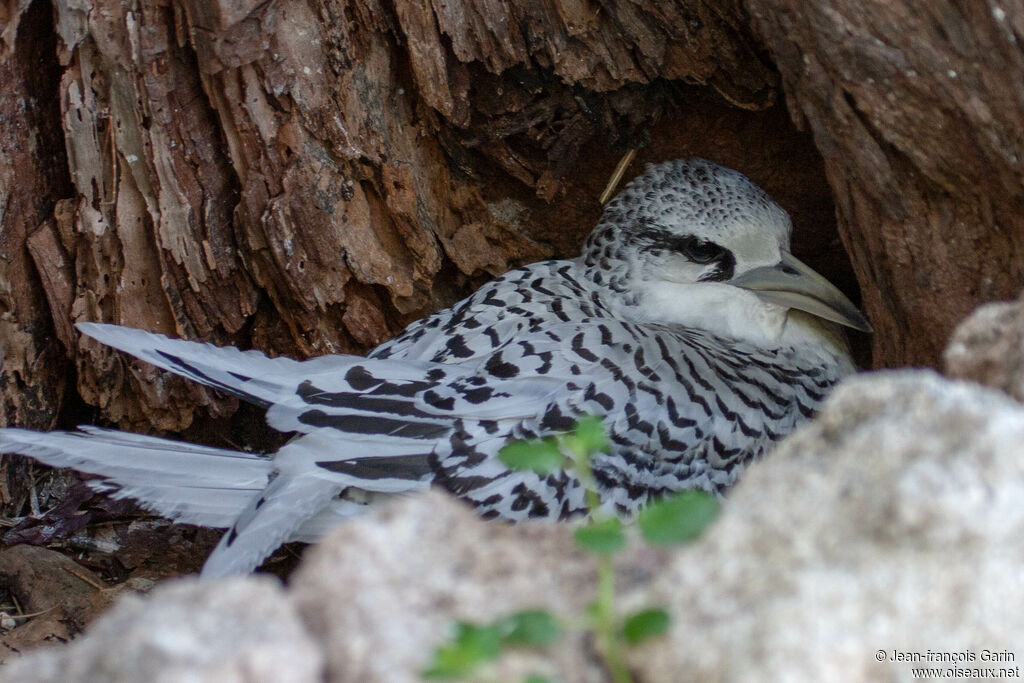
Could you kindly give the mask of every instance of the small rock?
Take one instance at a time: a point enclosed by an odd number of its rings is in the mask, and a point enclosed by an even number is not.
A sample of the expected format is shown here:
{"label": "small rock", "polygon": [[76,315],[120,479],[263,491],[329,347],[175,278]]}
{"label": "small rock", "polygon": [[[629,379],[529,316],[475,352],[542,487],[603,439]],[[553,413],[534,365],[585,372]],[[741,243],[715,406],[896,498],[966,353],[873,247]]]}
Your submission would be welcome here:
{"label": "small rock", "polygon": [[[308,554],[292,582],[291,592],[311,630],[321,642],[327,656],[329,681],[389,682],[418,681],[437,645],[447,638],[456,619],[484,623],[525,609],[545,608],[557,616],[579,618],[597,587],[594,560],[575,550],[570,527],[545,523],[510,525],[500,522],[484,522],[467,506],[442,493],[432,492],[404,499],[338,528]],[[577,632],[550,649],[550,658],[523,652],[503,656],[494,671],[496,680],[521,680],[531,672],[543,673],[565,681],[602,681],[601,673],[582,644],[583,637]]]}
{"label": "small rock", "polygon": [[991,303],[981,306],[957,327],[944,354],[945,373],[951,377],[972,380],[1003,391],[1020,401],[1024,401],[1024,297],[1014,302]]}
{"label": "small rock", "polygon": [[125,582],[128,588],[129,589],[141,593],[148,593],[155,587],[156,581],[150,578],[144,577],[134,577],[129,579]]}
{"label": "small rock", "polygon": [[14,629],[18,625],[16,619],[12,615],[5,611],[0,611],[0,630],[7,631]]}
{"label": "small rock", "polygon": [[28,545],[19,545],[0,551],[0,581],[18,600],[25,612],[42,612],[56,607],[63,611],[65,619],[70,619],[80,626],[86,622],[96,608],[95,597],[105,586],[96,574],[61,553],[41,547]]}
{"label": "small rock", "polygon": [[145,681],[149,683],[235,683],[269,681],[288,683],[320,683],[323,679],[323,658],[276,579],[249,576],[208,582],[186,579],[168,582],[154,589],[147,597],[126,595],[106,614],[99,618],[83,637],[64,648],[46,650],[22,657],[4,669],[5,679],[23,683],[48,682],[87,683],[98,681]]}

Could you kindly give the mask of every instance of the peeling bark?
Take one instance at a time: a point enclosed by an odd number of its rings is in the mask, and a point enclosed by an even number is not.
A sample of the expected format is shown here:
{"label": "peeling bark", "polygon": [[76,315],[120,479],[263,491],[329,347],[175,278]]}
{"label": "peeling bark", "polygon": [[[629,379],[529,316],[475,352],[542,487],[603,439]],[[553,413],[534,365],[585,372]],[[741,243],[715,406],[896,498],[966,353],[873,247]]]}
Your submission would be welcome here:
{"label": "peeling bark", "polygon": [[1019,5],[941,0],[925,3],[835,0],[810,4],[796,0],[747,0],[756,25],[776,59],[795,121],[805,122],[815,136],[836,200],[840,229],[863,289],[865,306],[875,328],[874,357],[876,365],[935,365],[954,326],[983,301],[1014,298],[1024,284],[1024,164],[1021,155],[1024,113],[1024,10]]}
{"label": "peeling bark", "polygon": [[[66,261],[58,250],[44,254],[53,240],[54,224],[53,211],[56,200],[68,193],[67,169],[58,125],[57,88],[60,72],[53,58],[55,40],[46,7],[10,2],[0,12],[0,17],[8,15],[7,25],[0,25],[0,40],[7,49],[0,48],[0,215],[0,423],[14,423],[44,429],[53,427],[61,404],[67,371],[65,352],[55,337],[46,291],[57,299],[66,298]],[[30,257],[28,245],[32,245],[48,266],[42,281]]]}
{"label": "peeling bark", "polygon": [[[235,401],[162,374],[77,337],[73,321],[101,320],[300,357],[329,352],[360,352],[507,269],[542,257],[572,254],[600,211],[594,199],[624,149],[646,143],[639,161],[699,154],[740,169],[777,196],[795,217],[795,249],[854,296],[858,289],[835,233],[824,175],[836,196],[841,231],[875,325],[874,364],[933,363],[952,324],[981,301],[1014,295],[1022,280],[1020,134],[1022,61],[1014,12],[945,2],[912,13],[899,3],[875,3],[869,10],[842,0],[808,6],[784,0],[640,2],[541,0],[432,3],[325,0],[287,3],[166,0],[129,6],[115,0],[92,3],[6,1],[0,14],[5,91],[3,259],[4,421],[49,426],[58,414],[66,355],[75,363],[79,395],[120,426],[180,432],[192,422],[197,408],[214,417],[232,415]],[[794,124],[808,128],[825,162],[777,112],[777,64]],[[25,115],[20,112],[36,91],[51,95]],[[46,140],[42,153],[24,155],[32,140]]]}
{"label": "peeling bark", "polygon": [[[110,321],[186,337],[261,348],[300,357],[335,351],[361,351],[395,334],[406,323],[457,299],[483,280],[524,262],[573,251],[599,211],[594,198],[622,150],[667,127],[692,89],[678,83],[704,84],[739,108],[762,110],[775,100],[775,75],[750,38],[739,5],[697,1],[618,3],[559,0],[422,4],[404,1],[212,2],[166,0],[127,5],[116,0],[81,3],[58,0],[52,6],[57,45],[47,57],[57,76],[58,121],[66,144],[66,166],[53,169],[71,185],[34,193],[50,202],[32,218],[33,237],[7,230],[25,269],[31,261],[31,293],[76,364],[79,394],[120,426],[179,431],[190,424],[199,405],[211,416],[232,414],[236,402],[131,361],[73,333],[73,321]],[[8,55],[18,55],[18,36],[46,34],[47,26],[26,26],[24,17],[49,13],[47,4],[7,1],[0,30]]]}

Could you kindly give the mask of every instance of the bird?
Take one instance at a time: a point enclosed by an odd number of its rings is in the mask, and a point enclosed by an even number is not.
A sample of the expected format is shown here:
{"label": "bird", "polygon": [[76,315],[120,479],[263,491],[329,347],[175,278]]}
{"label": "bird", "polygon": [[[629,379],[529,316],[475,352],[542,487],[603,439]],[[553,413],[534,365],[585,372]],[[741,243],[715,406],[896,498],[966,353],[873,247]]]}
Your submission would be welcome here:
{"label": "bird", "polygon": [[680,490],[699,489],[721,495],[735,482],[743,468],[813,415],[834,385],[855,370],[843,327],[871,332],[869,321],[836,287],[790,253],[791,217],[769,196],[743,174],[699,158],[652,163],[607,204],[577,258],[536,262],[504,273],[453,306],[418,320],[365,356],[335,354],[299,360],[178,339],[111,324],[80,322],[78,331],[150,364],[263,407],[270,427],[296,435],[272,455],[231,450],[91,426],[68,432],[40,432],[14,428],[0,429],[0,449],[95,475],[88,483],[97,491],[137,500],[144,508],[181,522],[228,529],[200,571],[204,579],[251,572],[284,541],[317,541],[332,527],[383,500],[435,486],[469,502],[483,518],[566,520],[588,510],[580,478],[567,468],[545,473],[507,468],[498,455],[506,444],[569,432],[583,415],[600,417],[608,445],[590,464],[603,510],[628,516],[653,500]]}

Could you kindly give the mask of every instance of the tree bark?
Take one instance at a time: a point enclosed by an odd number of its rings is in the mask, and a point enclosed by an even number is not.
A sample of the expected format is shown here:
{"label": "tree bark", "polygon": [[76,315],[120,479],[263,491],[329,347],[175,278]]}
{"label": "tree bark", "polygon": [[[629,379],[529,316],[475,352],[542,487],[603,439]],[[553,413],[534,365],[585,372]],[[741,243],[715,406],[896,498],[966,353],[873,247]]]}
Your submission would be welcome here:
{"label": "tree bark", "polygon": [[810,3],[798,0],[747,0],[758,30],[775,58],[794,119],[808,125],[821,152],[836,201],[840,231],[852,257],[873,326],[875,365],[936,365],[955,324],[984,301],[1015,298],[1024,283],[1024,164],[1021,157],[1024,113],[1024,9],[1019,4],[946,0],[911,2],[840,0]]}
{"label": "tree bark", "polygon": [[[26,83],[33,68],[20,41],[30,43],[53,75],[36,124],[12,129],[20,144],[47,131],[54,148],[52,163],[5,157],[41,180],[4,184],[13,195],[38,198],[33,210],[8,211],[3,235],[9,245],[5,285],[26,289],[5,333],[8,355],[37,347],[59,357],[51,329],[75,362],[79,395],[120,426],[175,431],[188,426],[198,405],[214,416],[231,414],[235,401],[132,362],[75,334],[72,322],[100,319],[190,338],[255,347],[301,357],[336,351],[359,352],[391,336],[409,321],[453,302],[487,277],[547,255],[573,253],[599,212],[595,199],[620,154],[658,124],[664,113],[692,99],[678,82],[706,84],[732,104],[756,111],[773,103],[777,78],[750,38],[739,9],[700,2],[595,4],[571,1],[434,3],[398,2],[145,2],[131,7],[117,0],[66,2],[45,3],[8,0],[3,11],[4,65]],[[11,410],[5,421],[47,427],[59,410],[61,364],[47,359],[3,394],[9,402],[29,388],[48,391],[48,422]],[[4,92],[7,106],[16,107],[27,100],[26,89]],[[5,358],[6,376],[20,370]]]}
{"label": "tree bark", "polygon": [[[795,215],[795,250],[856,297],[855,271],[874,325],[874,365],[933,364],[951,326],[978,302],[1015,295],[1022,277],[1020,133],[1022,61],[1016,11],[967,3],[859,3],[837,0],[809,5],[791,0],[727,1],[470,0],[457,3],[368,0],[92,2],[0,1],[0,79],[0,156],[0,264],[1,409],[3,422],[49,428],[60,415],[66,378],[74,376],[79,396],[121,427],[180,432],[199,415],[231,416],[236,401],[163,375],[77,336],[73,322],[98,320],[295,356],[364,351],[507,269],[542,257],[572,255],[600,212],[596,199],[624,150],[644,144],[637,162],[703,155],[749,174]],[[792,121],[776,105],[780,77]],[[831,195],[852,268],[836,236]]]}
{"label": "tree bark", "polygon": [[[14,423],[42,429],[53,427],[64,390],[69,363],[63,345],[55,338],[52,308],[59,309],[70,296],[70,263],[60,245],[53,242],[57,220],[53,211],[58,199],[69,195],[68,169],[59,122],[60,111],[57,96],[60,69],[54,57],[56,43],[46,5],[33,6],[23,5],[0,10],[0,19],[6,11],[22,18],[23,32],[12,31],[13,25],[0,23],[0,38],[8,49],[0,58],[0,423]],[[46,253],[46,268],[36,270],[29,252]],[[71,321],[65,317],[59,322],[69,331]]]}

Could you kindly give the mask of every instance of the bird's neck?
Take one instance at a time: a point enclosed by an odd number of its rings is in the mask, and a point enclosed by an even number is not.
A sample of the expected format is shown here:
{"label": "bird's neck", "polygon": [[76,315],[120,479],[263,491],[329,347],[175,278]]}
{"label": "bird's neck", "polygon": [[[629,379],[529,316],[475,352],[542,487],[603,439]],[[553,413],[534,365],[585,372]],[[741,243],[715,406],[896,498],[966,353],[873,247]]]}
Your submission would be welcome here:
{"label": "bird's neck", "polygon": [[752,292],[724,283],[679,283],[644,280],[638,275],[639,269],[624,264],[601,268],[581,262],[587,279],[598,288],[602,298],[616,317],[634,322],[673,325],[706,331],[718,337],[748,343],[760,348],[809,347],[853,368],[848,345],[840,326],[812,315],[766,302]]}

